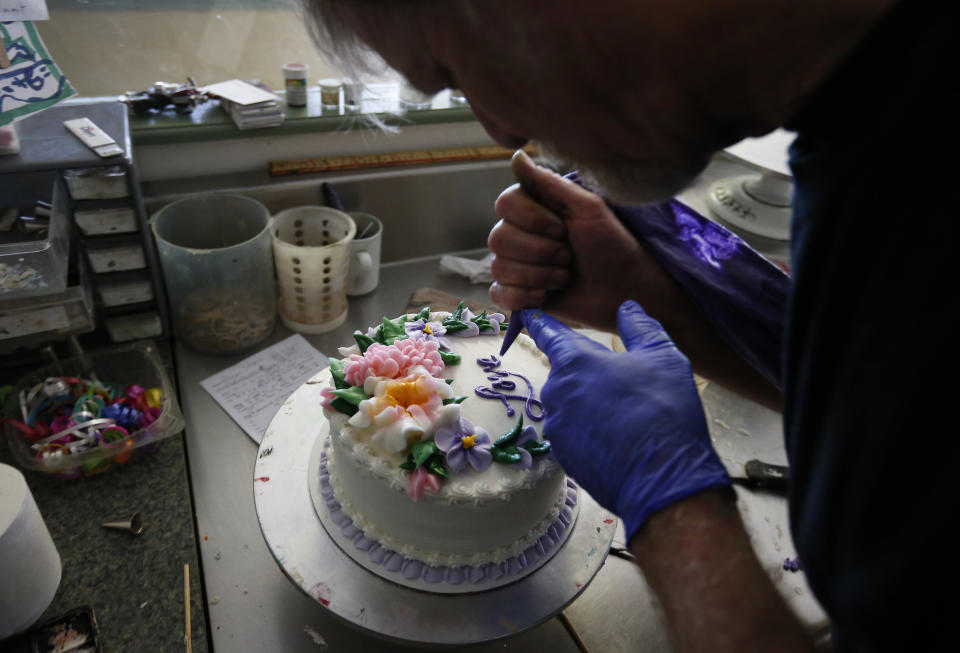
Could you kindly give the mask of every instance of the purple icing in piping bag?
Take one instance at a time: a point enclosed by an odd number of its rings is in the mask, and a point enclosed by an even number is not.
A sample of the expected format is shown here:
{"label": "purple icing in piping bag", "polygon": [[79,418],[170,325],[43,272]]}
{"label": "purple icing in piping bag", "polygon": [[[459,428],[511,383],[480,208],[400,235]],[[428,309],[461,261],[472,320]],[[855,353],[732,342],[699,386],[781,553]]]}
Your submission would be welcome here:
{"label": "purple icing in piping bag", "polygon": [[516,339],[521,330],[524,326],[521,319],[521,311],[514,311],[511,315],[508,324],[507,330],[499,352],[499,356],[503,356]]}

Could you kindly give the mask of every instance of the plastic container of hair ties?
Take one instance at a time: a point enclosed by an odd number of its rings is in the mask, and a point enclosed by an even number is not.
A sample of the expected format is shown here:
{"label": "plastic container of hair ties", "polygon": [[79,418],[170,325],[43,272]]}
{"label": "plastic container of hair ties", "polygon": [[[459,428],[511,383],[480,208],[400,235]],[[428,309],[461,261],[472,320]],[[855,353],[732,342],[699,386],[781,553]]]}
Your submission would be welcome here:
{"label": "plastic container of hair ties", "polygon": [[66,479],[99,474],[116,465],[123,465],[156,449],[159,441],[181,431],[184,423],[173,386],[152,343],[142,342],[100,350],[35,370],[18,381],[6,399],[3,427],[14,461],[23,468],[47,473]]}

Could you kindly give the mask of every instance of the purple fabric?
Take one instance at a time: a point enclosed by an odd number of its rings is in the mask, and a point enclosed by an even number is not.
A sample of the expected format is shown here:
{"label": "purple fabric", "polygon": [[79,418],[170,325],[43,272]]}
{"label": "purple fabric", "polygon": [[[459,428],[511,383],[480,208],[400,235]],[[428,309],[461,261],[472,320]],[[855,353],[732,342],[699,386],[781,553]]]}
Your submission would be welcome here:
{"label": "purple fabric", "polygon": [[[781,351],[790,278],[785,272],[758,253],[736,235],[676,200],[658,204],[630,207],[610,205],[614,213],[644,247],[646,252],[659,263],[678,284],[691,301],[699,307],[731,348],[769,381],[781,388]],[[570,173],[567,178],[580,184],[578,173]]]}

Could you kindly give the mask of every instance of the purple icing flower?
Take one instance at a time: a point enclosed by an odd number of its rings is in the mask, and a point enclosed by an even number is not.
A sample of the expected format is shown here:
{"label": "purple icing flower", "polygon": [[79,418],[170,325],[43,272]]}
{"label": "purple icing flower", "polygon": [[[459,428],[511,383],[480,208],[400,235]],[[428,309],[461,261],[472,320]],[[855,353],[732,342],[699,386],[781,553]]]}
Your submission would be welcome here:
{"label": "purple icing flower", "polygon": [[413,337],[421,337],[429,340],[433,340],[437,341],[441,349],[447,350],[451,349],[450,343],[443,337],[446,333],[446,328],[440,322],[427,322],[421,318],[417,320],[405,322],[404,327],[408,336]]}
{"label": "purple icing flower", "polygon": [[538,440],[538,436],[536,430],[533,426],[529,425],[522,430],[514,444],[518,448],[521,455],[521,459],[516,465],[523,469],[529,469],[532,465],[532,456],[528,450],[523,445],[528,442]]}
{"label": "purple icing flower", "polygon": [[491,447],[492,443],[488,433],[482,429],[473,425],[470,421],[461,417],[455,424],[447,428],[441,428],[437,430],[434,439],[436,446],[446,454],[446,461],[451,471],[458,473],[465,471],[468,465],[478,472],[482,472],[489,468],[492,463]]}
{"label": "purple icing flower", "polygon": [[480,331],[479,327],[475,322],[469,321],[473,316],[469,309],[465,309],[461,318],[461,320],[468,328],[453,332],[453,335],[457,337],[473,337],[479,335]]}
{"label": "purple icing flower", "polygon": [[[467,329],[454,332],[451,334],[457,337],[473,337],[480,334],[480,328],[478,324],[472,321],[477,315],[472,312],[469,308],[465,307],[460,316],[460,321],[467,325]],[[492,335],[500,334],[500,326],[506,319],[505,315],[501,313],[486,314],[485,318],[493,329]],[[490,330],[485,330],[484,334],[490,334]]]}

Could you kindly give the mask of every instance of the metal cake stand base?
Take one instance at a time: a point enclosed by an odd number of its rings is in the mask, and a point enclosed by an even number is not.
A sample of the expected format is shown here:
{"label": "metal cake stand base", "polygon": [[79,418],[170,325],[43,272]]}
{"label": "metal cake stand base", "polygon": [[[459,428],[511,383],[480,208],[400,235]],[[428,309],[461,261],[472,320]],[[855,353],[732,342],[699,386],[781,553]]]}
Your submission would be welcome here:
{"label": "metal cake stand base", "polygon": [[451,595],[406,588],[374,574],[350,558],[329,536],[316,513],[310,487],[311,454],[329,433],[322,411],[320,389],[330,382],[330,370],[324,370],[293,392],[274,417],[261,442],[254,472],[255,507],[265,541],[284,574],[302,591],[319,602],[336,617],[375,636],[410,644],[449,646],[479,643],[508,637],[534,627],[556,615],[581,594],[602,566],[612,541],[617,520],[581,489],[579,497],[580,512],[566,543],[539,569],[516,582],[485,591]]}

